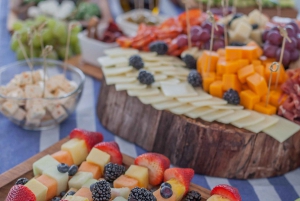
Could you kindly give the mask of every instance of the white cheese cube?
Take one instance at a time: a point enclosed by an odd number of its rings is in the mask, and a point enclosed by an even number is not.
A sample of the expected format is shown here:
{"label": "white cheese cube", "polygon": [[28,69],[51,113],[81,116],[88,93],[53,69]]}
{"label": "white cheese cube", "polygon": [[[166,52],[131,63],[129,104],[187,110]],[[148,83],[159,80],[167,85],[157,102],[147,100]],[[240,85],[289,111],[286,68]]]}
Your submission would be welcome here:
{"label": "white cheese cube", "polygon": [[38,85],[34,85],[28,84],[30,85],[26,85],[25,88],[25,94],[26,98],[41,98],[43,94],[43,92],[42,88]]}
{"label": "white cheese cube", "polygon": [[26,114],[25,110],[24,110],[20,108],[19,107],[13,116],[13,118],[19,121],[21,121],[25,118]]}
{"label": "white cheese cube", "polygon": [[57,169],[57,164],[56,166],[52,166],[47,168],[42,172],[43,174],[48,176],[52,178],[57,181],[57,195],[59,195],[62,191],[66,191],[67,190],[68,180],[69,178],[68,173],[60,173]]}
{"label": "white cheese cube", "polygon": [[51,114],[53,118],[59,122],[60,121],[61,121],[69,115],[67,114],[65,109],[59,104],[49,104],[51,105],[47,105],[47,109]]}
{"label": "white cheese cube", "polygon": [[38,127],[40,124],[41,120],[39,119],[31,119],[27,118],[27,114],[26,117],[25,126],[30,127]]}
{"label": "white cheese cube", "polygon": [[34,83],[35,82],[36,83],[43,80],[44,76],[42,75],[44,75],[42,70],[36,70],[38,71],[33,71],[32,75]]}
{"label": "white cheese cube", "polygon": [[26,101],[25,108],[27,111],[33,107],[42,107],[42,108],[46,106],[47,105],[49,101],[42,99],[30,99]]}
{"label": "white cheese cube", "polygon": [[62,97],[66,95],[67,93],[59,88],[56,90],[55,90],[54,94],[53,92],[54,97]]}
{"label": "white cheese cube", "polygon": [[21,72],[20,81],[20,85],[25,85],[34,83],[33,82],[32,77],[32,73],[30,72],[23,72],[22,74]]}
{"label": "white cheese cube", "polygon": [[47,155],[34,162],[33,165],[33,172],[35,176],[38,176],[42,174],[44,170],[49,169],[47,168],[53,167],[57,168],[57,165],[60,163],[52,157],[53,156]]}
{"label": "white cheese cube", "polygon": [[69,97],[67,98],[61,99],[60,102],[68,111],[73,111],[74,108],[76,104],[76,98],[74,97]]}
{"label": "white cheese cube", "polygon": [[7,95],[8,97],[19,98],[24,98],[25,96],[24,91],[20,88],[18,87],[8,92]]}
{"label": "white cheese cube", "polygon": [[2,107],[3,111],[9,115],[10,116],[11,116],[16,112],[19,107],[17,103],[12,101],[7,101],[3,103]]}
{"label": "white cheese cube", "polygon": [[50,126],[55,124],[56,123],[52,116],[51,116],[50,112],[46,110],[46,114],[44,116],[41,120],[40,126],[41,124],[42,128],[44,126]]}
{"label": "white cheese cube", "polygon": [[46,89],[50,92],[51,92],[57,89],[58,87],[58,83],[53,81],[50,79],[46,81]]}
{"label": "white cheese cube", "polygon": [[245,15],[243,15],[243,16],[232,21],[231,26],[230,24],[230,29],[233,30],[235,30],[239,24],[249,24],[247,25],[251,24],[249,22],[249,18]]}
{"label": "white cheese cube", "polygon": [[29,119],[42,119],[46,113],[46,110],[40,105],[34,105],[34,106],[30,108],[27,112],[26,118]]}
{"label": "white cheese cube", "polygon": [[65,80],[62,85],[59,86],[64,92],[69,93],[74,91],[79,86],[75,83],[77,82]]}

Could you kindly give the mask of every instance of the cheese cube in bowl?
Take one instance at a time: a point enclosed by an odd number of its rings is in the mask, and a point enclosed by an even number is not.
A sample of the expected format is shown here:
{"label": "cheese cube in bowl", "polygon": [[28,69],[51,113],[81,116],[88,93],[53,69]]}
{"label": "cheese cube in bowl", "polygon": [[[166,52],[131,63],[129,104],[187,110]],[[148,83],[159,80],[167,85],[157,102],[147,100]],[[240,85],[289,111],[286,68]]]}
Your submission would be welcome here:
{"label": "cheese cube in bowl", "polygon": [[42,68],[44,64],[43,59],[33,59],[32,62],[33,66],[33,70],[30,70],[26,61],[20,61],[4,66],[0,70],[0,112],[15,124],[25,129],[32,130],[44,130],[54,127],[69,117],[74,111],[82,93],[85,77],[82,71],[75,67],[68,64],[64,66],[64,62],[53,60],[46,60],[46,69]]}

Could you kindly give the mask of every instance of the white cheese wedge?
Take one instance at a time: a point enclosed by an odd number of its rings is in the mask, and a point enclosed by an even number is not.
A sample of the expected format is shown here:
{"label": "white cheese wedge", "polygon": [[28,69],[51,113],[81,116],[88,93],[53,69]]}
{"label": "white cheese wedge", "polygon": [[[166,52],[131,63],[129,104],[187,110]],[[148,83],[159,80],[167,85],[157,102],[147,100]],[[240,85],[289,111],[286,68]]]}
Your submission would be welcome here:
{"label": "white cheese wedge", "polygon": [[137,78],[135,77],[130,77],[120,76],[117,76],[113,77],[107,77],[106,80],[107,85],[110,85],[120,83],[129,83],[137,81]]}
{"label": "white cheese wedge", "polygon": [[113,48],[104,50],[104,52],[107,56],[112,57],[113,57],[130,56],[136,54],[138,54],[139,51],[135,49],[131,48],[124,48],[116,47],[118,48]]}
{"label": "white cheese wedge", "polygon": [[177,98],[178,101],[186,103],[197,102],[204,100],[207,100],[212,98],[212,96],[207,93],[200,88],[196,88],[196,91],[198,95],[197,96],[187,97]]}
{"label": "white cheese wedge", "polygon": [[227,115],[229,115],[235,112],[233,111],[235,110],[230,110],[224,109],[226,110],[217,110],[211,113],[201,116],[201,119],[206,120],[204,121],[212,122],[219,118],[223,117]]}
{"label": "white cheese wedge", "polygon": [[193,118],[198,118],[202,116],[216,111],[218,109],[209,108],[211,107],[202,107],[198,108],[189,112],[185,113],[186,116]]}
{"label": "white cheese wedge", "polygon": [[99,64],[103,67],[112,67],[116,65],[123,65],[125,66],[129,64],[129,60],[125,57],[121,57],[113,58],[106,56],[104,57],[102,57],[98,58],[98,60]]}
{"label": "white cheese wedge", "polygon": [[104,68],[102,69],[104,74],[106,78],[110,76],[120,75],[126,73],[127,73],[133,70],[133,67],[129,67],[131,66],[127,67],[113,68]]}
{"label": "white cheese wedge", "polygon": [[143,89],[147,88],[147,85],[144,85],[137,82],[133,83],[126,83],[116,84],[115,87],[117,91],[127,90],[138,89]]}
{"label": "white cheese wedge", "polygon": [[212,105],[211,107],[216,109],[229,110],[242,110],[244,107],[240,105],[235,105],[227,104],[225,105]]}
{"label": "white cheese wedge", "polygon": [[193,47],[191,48],[190,48],[186,50],[181,53],[181,58],[184,58],[186,54],[189,54],[194,56],[194,53],[195,55],[197,51],[198,53],[199,49],[197,47]]}
{"label": "white cheese wedge", "polygon": [[128,90],[127,92],[129,96],[139,96],[137,97],[151,96],[160,94],[160,90],[156,88],[145,88],[147,89],[133,90]]}
{"label": "white cheese wedge", "polygon": [[300,126],[288,120],[278,116],[275,117],[279,119],[279,120],[277,123],[265,129],[262,131],[269,135],[275,139],[280,142],[284,142],[286,140],[294,134],[300,130]]}
{"label": "white cheese wedge", "polygon": [[178,76],[173,76],[176,78],[182,81],[187,81],[187,76],[176,75]]}
{"label": "white cheese wedge", "polygon": [[160,110],[168,109],[180,106],[184,104],[184,103],[179,102],[176,100],[171,100],[163,102],[152,104],[152,105],[155,109]]}
{"label": "white cheese wedge", "polygon": [[224,117],[217,119],[217,121],[225,124],[228,124],[234,121],[236,121],[245,117],[249,116],[251,113],[249,111],[243,110],[236,110],[235,112],[229,115],[227,115]]}
{"label": "white cheese wedge", "polygon": [[162,94],[158,94],[158,95],[146,97],[139,97],[139,99],[142,103],[147,104],[152,104],[168,101],[174,99],[171,97],[167,97]]}
{"label": "white cheese wedge", "polygon": [[175,85],[165,84],[161,84],[161,88],[165,96],[170,97],[182,97],[193,96],[197,96],[197,92],[195,90],[191,85],[186,82],[182,83],[180,83]]}
{"label": "white cheese wedge", "polygon": [[275,124],[280,120],[274,116],[265,115],[265,119],[262,121],[256,124],[249,126],[245,127],[243,127],[247,130],[251,131],[255,133],[258,133],[264,129],[269,127]]}
{"label": "white cheese wedge", "polygon": [[16,112],[14,113],[13,118],[16,120],[21,121],[25,118],[26,114],[25,110],[21,109],[23,108],[18,108]]}
{"label": "white cheese wedge", "polygon": [[155,52],[140,52],[138,53],[142,58],[153,57],[157,56],[157,53]]}
{"label": "white cheese wedge", "polygon": [[209,106],[216,105],[223,105],[227,104],[227,101],[224,100],[219,98],[214,97],[210,99],[209,99],[196,102],[191,102],[192,105],[199,107]]}
{"label": "white cheese wedge", "polygon": [[258,123],[263,121],[265,119],[265,115],[252,111],[250,111],[250,115],[248,116],[233,122],[231,122],[231,124],[239,128],[242,128],[256,124],[258,124]]}
{"label": "white cheese wedge", "polygon": [[188,104],[183,105],[178,107],[172,108],[169,110],[175,114],[181,115],[182,114],[187,113],[197,108],[198,107]]}

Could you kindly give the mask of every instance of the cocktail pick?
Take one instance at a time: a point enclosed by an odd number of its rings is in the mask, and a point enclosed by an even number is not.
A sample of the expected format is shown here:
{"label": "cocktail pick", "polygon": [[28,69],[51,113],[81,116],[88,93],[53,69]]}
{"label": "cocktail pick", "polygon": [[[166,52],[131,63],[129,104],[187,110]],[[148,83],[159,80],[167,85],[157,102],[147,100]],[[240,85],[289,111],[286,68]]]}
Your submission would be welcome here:
{"label": "cocktail pick", "polygon": [[42,50],[43,64],[43,82],[44,88],[43,93],[45,98],[46,96],[46,83],[47,67],[47,62],[46,60],[48,55],[52,52],[53,48],[53,46],[49,45],[48,45]]}
{"label": "cocktail pick", "polygon": [[33,33],[32,29],[28,29],[28,34],[27,32],[28,36],[28,39],[29,37],[28,43],[30,50],[30,59],[31,65],[30,69],[31,75],[32,80],[31,80],[33,84],[33,37],[34,31]]}
{"label": "cocktail pick", "polygon": [[[208,20],[210,21],[212,25],[211,32],[210,47],[210,53],[212,53],[213,44],[214,36],[214,30],[215,28],[218,32],[218,27],[216,26],[216,22],[214,16],[212,12],[208,10],[207,12],[208,16]],[[210,55],[208,66],[207,72],[209,73],[210,71],[211,60],[211,56]]]}
{"label": "cocktail pick", "polygon": [[42,32],[45,27],[47,24],[47,22],[45,22],[43,23],[36,28],[35,33],[37,33],[39,37],[41,46],[42,51],[44,48],[44,42],[42,36]]}
{"label": "cocktail pick", "polygon": [[205,10],[210,11],[211,5],[211,0],[208,0],[207,3],[207,9]]}
{"label": "cocktail pick", "polygon": [[[283,55],[285,48],[286,41],[287,39],[290,43],[291,41],[291,40],[288,36],[288,34],[285,28],[279,26],[278,28],[279,28],[281,36],[283,37],[282,47],[281,51],[279,64],[282,65]],[[281,68],[279,68],[276,79],[275,88],[277,89],[279,78],[280,78]]]}
{"label": "cocktail pick", "polygon": [[[222,0],[223,13],[223,17],[226,17],[228,13],[228,11],[229,1],[227,0]],[[225,41],[224,39],[225,44],[225,48],[228,44],[227,31],[227,27],[225,23],[224,28],[224,33]]]}
{"label": "cocktail pick", "polygon": [[[278,62],[273,62],[270,66],[270,74],[268,86],[268,90],[267,94],[266,99],[265,107],[267,107],[269,103],[270,92],[272,80],[272,76],[273,72],[277,72],[280,68],[280,66]],[[275,67],[277,68],[274,68]]]}
{"label": "cocktail pick", "polygon": [[235,15],[237,11],[237,0],[233,0],[233,15]]}
{"label": "cocktail pick", "polygon": [[16,32],[15,35],[19,45],[22,53],[26,61],[26,62],[32,72],[33,66],[30,60],[29,59],[23,44],[20,38],[20,36],[18,32]]}
{"label": "cocktail pick", "polygon": [[260,17],[258,18],[260,18],[259,22],[262,23],[262,0],[256,0],[256,2],[259,8],[260,13]]}
{"label": "cocktail pick", "polygon": [[190,21],[189,8],[193,5],[194,1],[192,0],[185,0],[181,1],[183,2],[185,6],[186,18],[187,29],[188,45],[189,50],[192,46],[191,38],[190,29],[191,25],[190,27]]}

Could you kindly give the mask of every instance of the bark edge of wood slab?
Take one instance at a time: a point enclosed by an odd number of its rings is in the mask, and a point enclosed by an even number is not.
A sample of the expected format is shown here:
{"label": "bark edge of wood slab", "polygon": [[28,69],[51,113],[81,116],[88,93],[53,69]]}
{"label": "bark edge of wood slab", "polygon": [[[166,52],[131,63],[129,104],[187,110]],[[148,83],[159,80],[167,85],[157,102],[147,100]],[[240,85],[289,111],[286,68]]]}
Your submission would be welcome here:
{"label": "bark edge of wood slab", "polygon": [[300,132],[298,132],[284,142],[280,143],[270,136],[263,133],[256,134],[246,130],[237,128],[231,125],[227,125],[215,122],[211,123],[198,119],[192,119],[182,115],[176,115],[168,111],[158,111],[151,106],[141,103],[139,99],[135,97],[128,96],[126,91],[116,91],[114,85],[108,86],[103,79],[100,91],[97,106],[97,113],[100,121],[104,127],[116,135],[140,146],[148,151],[157,152],[165,155],[170,158],[172,164],[181,167],[189,167],[194,169],[196,173],[211,176],[227,178],[247,179],[254,178],[263,178],[281,175],[297,168],[300,166]]}

